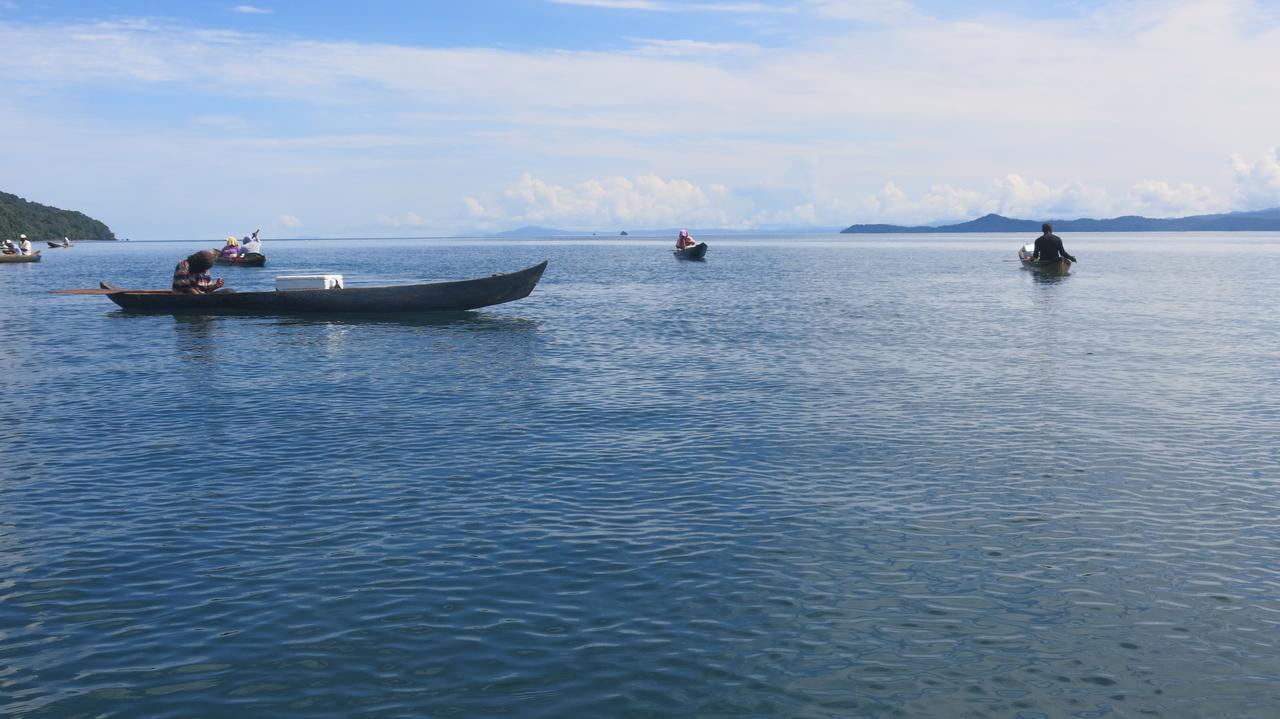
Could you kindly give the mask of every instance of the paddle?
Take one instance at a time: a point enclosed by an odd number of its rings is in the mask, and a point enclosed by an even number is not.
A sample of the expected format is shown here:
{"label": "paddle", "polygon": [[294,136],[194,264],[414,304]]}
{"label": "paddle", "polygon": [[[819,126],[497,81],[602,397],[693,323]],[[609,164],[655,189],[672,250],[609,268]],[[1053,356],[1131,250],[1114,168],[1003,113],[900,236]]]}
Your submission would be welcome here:
{"label": "paddle", "polygon": [[104,281],[100,281],[100,288],[76,289],[52,290],[47,291],[51,294],[88,295],[106,295],[114,292],[127,291],[123,288],[116,287]]}
{"label": "paddle", "polygon": [[48,293],[53,294],[78,295],[107,295],[124,290],[118,289],[90,288],[84,289],[67,289],[49,290]]}

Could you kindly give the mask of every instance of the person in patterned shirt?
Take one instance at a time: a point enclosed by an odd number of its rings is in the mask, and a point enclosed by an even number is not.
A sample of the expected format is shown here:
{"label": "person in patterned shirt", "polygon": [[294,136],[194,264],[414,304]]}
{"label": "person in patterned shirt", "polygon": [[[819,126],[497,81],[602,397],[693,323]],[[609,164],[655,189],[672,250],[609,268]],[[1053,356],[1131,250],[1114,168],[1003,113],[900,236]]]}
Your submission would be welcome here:
{"label": "person in patterned shirt", "polygon": [[192,294],[211,293],[223,287],[224,281],[221,277],[214,282],[207,271],[213,266],[216,255],[212,250],[205,250],[193,254],[178,263],[175,268],[172,283],[172,291],[176,293]]}

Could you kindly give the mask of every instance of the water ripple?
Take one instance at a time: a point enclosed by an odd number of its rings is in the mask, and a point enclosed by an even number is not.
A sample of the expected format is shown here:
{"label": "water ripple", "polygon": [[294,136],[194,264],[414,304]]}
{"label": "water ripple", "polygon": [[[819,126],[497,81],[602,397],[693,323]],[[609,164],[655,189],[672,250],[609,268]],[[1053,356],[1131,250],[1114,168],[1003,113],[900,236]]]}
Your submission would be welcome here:
{"label": "water ripple", "polygon": [[[396,320],[129,316],[96,297],[49,297],[44,289],[92,285],[100,275],[127,284],[156,284],[182,244],[82,245],[36,266],[2,266],[0,358],[25,371],[0,373],[0,453],[0,714],[19,716],[485,716],[1268,716],[1280,702],[1274,635],[1280,626],[1276,473],[1280,414],[1265,391],[1277,378],[1271,317],[1238,309],[1274,304],[1278,287],[1266,268],[1205,244],[1171,245],[1163,254],[1102,238],[1071,243],[1088,264],[1060,282],[1040,282],[1006,262],[1008,239],[717,241],[708,263],[671,263],[664,243],[371,243],[349,275],[361,283],[477,275],[551,259],[549,272],[530,299],[478,313]],[[278,272],[350,265],[343,248],[325,243],[278,243]],[[268,286],[273,274],[241,269],[232,279],[243,288]]]}

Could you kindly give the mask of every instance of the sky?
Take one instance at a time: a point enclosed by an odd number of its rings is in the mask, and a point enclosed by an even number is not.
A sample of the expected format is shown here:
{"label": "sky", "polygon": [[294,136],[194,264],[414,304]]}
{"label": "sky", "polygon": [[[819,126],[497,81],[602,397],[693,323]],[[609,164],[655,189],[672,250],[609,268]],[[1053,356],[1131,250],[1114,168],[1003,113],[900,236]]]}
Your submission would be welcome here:
{"label": "sky", "polygon": [[598,232],[675,227],[780,230],[881,222],[917,225],[971,219],[990,212],[1034,220],[1143,214],[1162,217],[1280,207],[1280,3],[1275,0],[1063,0],[1056,2],[900,0],[415,0],[215,2],[0,0],[0,191],[92,215],[128,239],[214,238],[261,229],[264,237],[369,237],[469,235],[533,226]]}

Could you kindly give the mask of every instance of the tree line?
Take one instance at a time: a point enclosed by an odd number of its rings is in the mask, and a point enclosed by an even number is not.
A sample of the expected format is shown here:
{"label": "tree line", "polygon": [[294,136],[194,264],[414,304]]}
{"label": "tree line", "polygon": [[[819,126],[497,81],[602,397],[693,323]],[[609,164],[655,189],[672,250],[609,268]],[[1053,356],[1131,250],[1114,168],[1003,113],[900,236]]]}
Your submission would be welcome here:
{"label": "tree line", "polygon": [[65,210],[29,201],[12,194],[0,192],[0,239],[15,239],[21,234],[26,234],[31,241],[58,240],[66,236],[72,240],[116,240],[115,235],[106,224],[77,211]]}

